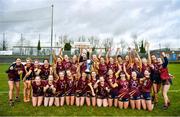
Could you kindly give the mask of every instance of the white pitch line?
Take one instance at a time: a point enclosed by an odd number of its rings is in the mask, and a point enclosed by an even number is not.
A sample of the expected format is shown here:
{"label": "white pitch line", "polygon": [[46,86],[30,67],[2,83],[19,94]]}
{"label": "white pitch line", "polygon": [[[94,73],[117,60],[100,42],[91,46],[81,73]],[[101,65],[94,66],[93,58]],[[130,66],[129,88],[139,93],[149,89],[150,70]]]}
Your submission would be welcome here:
{"label": "white pitch line", "polygon": [[[8,94],[10,92],[6,91],[0,91],[0,94]],[[20,94],[23,94],[23,92],[20,92]]]}
{"label": "white pitch line", "polygon": [[179,90],[169,90],[169,92],[180,92],[180,88]]}

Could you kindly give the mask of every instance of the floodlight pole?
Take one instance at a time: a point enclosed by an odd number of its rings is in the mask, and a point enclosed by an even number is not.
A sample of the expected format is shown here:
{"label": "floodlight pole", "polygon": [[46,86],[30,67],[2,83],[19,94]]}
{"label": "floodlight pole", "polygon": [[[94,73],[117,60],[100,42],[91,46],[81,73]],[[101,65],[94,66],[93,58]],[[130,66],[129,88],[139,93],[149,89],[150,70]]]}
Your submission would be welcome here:
{"label": "floodlight pole", "polygon": [[51,21],[51,45],[50,58],[50,64],[52,64],[53,60],[52,61],[52,56],[53,42],[53,16],[54,18],[53,14],[54,10],[53,12],[54,8],[54,5],[52,3],[51,8],[52,8],[52,12],[51,16],[52,14]]}

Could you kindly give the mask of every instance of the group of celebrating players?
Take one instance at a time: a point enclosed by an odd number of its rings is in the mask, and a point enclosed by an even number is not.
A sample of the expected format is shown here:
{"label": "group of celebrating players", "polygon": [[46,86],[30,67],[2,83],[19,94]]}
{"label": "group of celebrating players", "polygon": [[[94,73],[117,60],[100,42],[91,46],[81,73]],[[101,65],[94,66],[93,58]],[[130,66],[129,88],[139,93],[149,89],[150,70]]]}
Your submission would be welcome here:
{"label": "group of celebrating players", "polygon": [[[16,89],[16,96],[15,101],[20,101],[19,97],[20,85],[20,79],[22,78],[24,86],[23,90],[24,98],[24,102],[29,102],[32,98],[32,105],[35,106],[50,106],[54,105],[56,106],[71,105],[82,106],[86,104],[88,106],[111,107],[113,106],[126,109],[129,107],[140,110],[141,108],[145,110],[152,111],[154,106],[158,103],[158,93],[162,85],[162,94],[164,101],[163,109],[167,109],[170,105],[170,101],[167,94],[169,89],[172,82],[172,76],[168,72],[168,60],[164,52],[162,52],[162,58],[158,58],[154,55],[150,55],[149,47],[147,47],[148,58],[141,58],[136,50],[129,48],[128,53],[124,58],[118,54],[119,50],[118,48],[114,57],[110,57],[111,49],[109,49],[105,57],[101,56],[103,51],[100,51],[98,56],[94,54],[91,55],[91,49],[87,49],[86,54],[81,47],[79,55],[73,55],[71,58],[66,55],[62,56],[62,50],[61,48],[58,56],[57,57],[53,51],[53,62],[51,66],[47,58],[41,63],[37,60],[32,61],[30,58],[27,58],[25,64],[22,64],[21,59],[17,58],[15,63],[12,64],[7,71],[9,80],[8,79],[9,89],[9,104],[14,106],[13,93],[14,86]],[[90,72],[86,73],[87,67],[87,61],[89,58],[92,62]]]}

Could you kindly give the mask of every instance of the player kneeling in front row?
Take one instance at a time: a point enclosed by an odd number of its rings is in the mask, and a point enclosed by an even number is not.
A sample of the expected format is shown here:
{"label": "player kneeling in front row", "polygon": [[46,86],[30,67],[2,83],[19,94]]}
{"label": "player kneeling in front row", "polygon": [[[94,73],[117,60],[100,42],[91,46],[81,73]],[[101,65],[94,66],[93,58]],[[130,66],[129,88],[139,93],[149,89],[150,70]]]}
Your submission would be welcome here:
{"label": "player kneeling in front row", "polygon": [[120,78],[118,82],[119,91],[118,95],[119,101],[118,100],[119,106],[119,108],[121,109],[125,108],[123,109],[127,109],[129,105],[129,87],[128,89],[129,85],[129,81],[128,83],[129,77],[127,77],[127,75],[123,70],[121,73],[120,71],[119,78]]}
{"label": "player kneeling in front row", "polygon": [[94,71],[90,73],[92,74],[88,76],[88,84],[87,91],[86,102],[87,106],[93,105],[91,106],[96,106],[96,96],[94,88],[94,86],[96,82],[97,77],[96,72],[94,72]]}
{"label": "player kneeling in front row", "polygon": [[107,107],[108,105],[108,99],[107,101],[108,95],[110,90],[108,85],[105,81],[104,77],[102,75],[101,77],[100,75],[99,80],[97,80],[97,81],[94,86],[94,87],[97,92],[97,106],[100,107],[103,105],[103,107]]}
{"label": "player kneeling in front row", "polygon": [[57,106],[63,106],[65,101],[65,92],[66,88],[65,90],[66,86],[65,88],[66,84],[64,71],[59,72],[58,78],[59,76],[59,78],[56,83],[56,89],[55,100],[54,104]]}
{"label": "player kneeling in front row", "polygon": [[134,71],[132,71],[131,74],[131,78],[129,82],[129,86],[130,90],[129,92],[130,98],[130,104],[132,109],[136,109],[135,108],[139,110],[141,109],[141,104],[140,97],[141,99],[140,85],[140,81],[138,77],[137,79],[137,73]]}
{"label": "player kneeling in front row", "polygon": [[141,91],[142,95],[141,101],[143,109],[146,110],[147,108],[148,111],[152,111],[153,109],[153,105],[152,104],[150,92],[151,92],[152,82],[150,76],[150,74],[148,70],[145,70],[144,73],[144,78],[140,79],[141,81],[140,80],[142,87],[142,93]]}
{"label": "player kneeling in front row", "polygon": [[53,76],[51,75],[49,75],[48,80],[45,84],[44,87],[43,91],[44,89],[44,106],[48,107],[46,106],[52,106],[54,102],[54,96],[56,91],[55,84],[53,80]]}
{"label": "player kneeling in front row", "polygon": [[33,91],[32,100],[32,105],[35,106],[41,106],[42,105],[44,93],[43,90],[44,85],[44,81],[41,80],[40,76],[36,76],[34,81],[32,81],[32,93]]}
{"label": "player kneeling in front row", "polygon": [[75,83],[74,76],[72,75],[70,70],[66,70],[67,77],[66,75],[67,79],[66,80],[66,94],[65,92],[66,96],[66,100],[65,98],[66,101],[66,103],[69,107],[69,105],[74,105],[75,97]]}
{"label": "player kneeling in front row", "polygon": [[77,83],[76,90],[76,106],[83,106],[85,101],[86,94],[87,94],[86,90],[88,85],[87,76],[88,75],[84,72],[83,72],[81,77],[80,78]]}

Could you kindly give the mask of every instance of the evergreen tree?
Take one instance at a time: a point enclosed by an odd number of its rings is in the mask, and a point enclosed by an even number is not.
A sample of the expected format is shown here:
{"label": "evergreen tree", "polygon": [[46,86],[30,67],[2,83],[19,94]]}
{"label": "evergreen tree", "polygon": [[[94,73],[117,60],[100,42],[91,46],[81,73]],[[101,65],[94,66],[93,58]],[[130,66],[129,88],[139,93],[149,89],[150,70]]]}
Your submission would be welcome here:
{"label": "evergreen tree", "polygon": [[37,51],[38,53],[37,54],[39,55],[41,48],[40,40],[39,39],[37,47]]}
{"label": "evergreen tree", "polygon": [[70,43],[65,43],[64,48],[65,51],[70,51],[72,46],[71,45]]}
{"label": "evergreen tree", "polygon": [[146,51],[144,45],[144,41],[142,39],[140,49],[140,53],[146,53]]}

